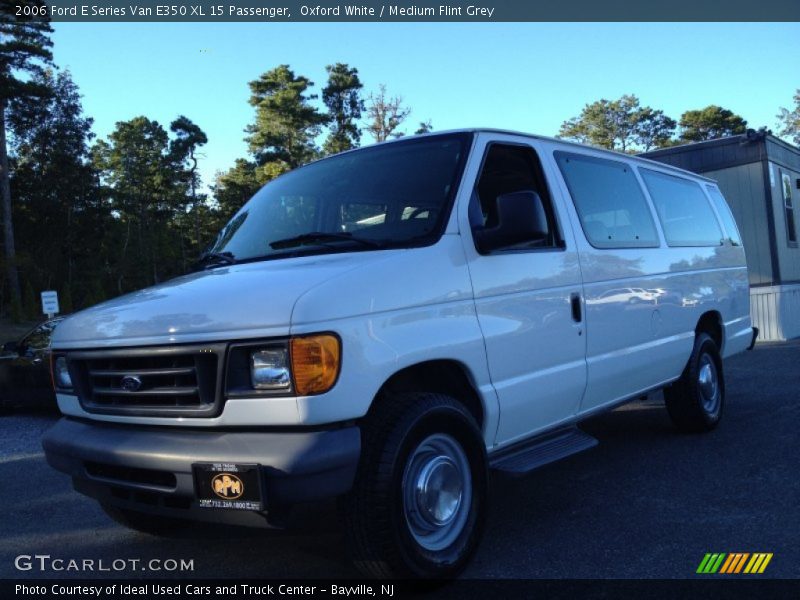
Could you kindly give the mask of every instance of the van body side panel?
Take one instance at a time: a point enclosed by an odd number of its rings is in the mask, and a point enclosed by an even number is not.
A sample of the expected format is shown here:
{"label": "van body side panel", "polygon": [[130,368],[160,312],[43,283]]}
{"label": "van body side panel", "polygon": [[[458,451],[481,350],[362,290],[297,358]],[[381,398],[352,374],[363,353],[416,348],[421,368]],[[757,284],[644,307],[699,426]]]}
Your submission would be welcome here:
{"label": "van body side panel", "polygon": [[[587,322],[587,358],[589,382],[581,411],[585,411],[626,398],[670,381],[680,376],[693,347],[696,325],[706,311],[716,311],[723,315],[741,315],[748,302],[746,270],[738,267],[724,267],[720,270],[692,269],[691,264],[704,261],[698,254],[677,249],[669,253],[673,262],[659,264],[658,252],[642,258],[642,274],[621,280],[614,279],[611,271],[596,268],[591,270],[591,280],[585,282]],[[739,336],[733,344],[744,350],[741,344],[746,336]],[[749,332],[749,317],[739,324]],[[711,255],[705,258],[712,261],[719,258]],[[724,346],[727,351],[730,341],[726,340]],[[645,298],[639,290],[645,290]]]}
{"label": "van body side panel", "polygon": [[[464,371],[472,386],[481,398],[484,415],[483,429],[487,446],[493,442],[498,416],[497,400],[488,375],[482,338],[477,322],[473,303],[469,301],[406,309],[346,319],[332,323],[342,340],[343,356],[340,377],[335,386],[325,394],[297,398],[298,420],[304,424],[322,424],[359,418],[365,415],[382,385],[394,374],[406,368],[430,361],[447,360],[456,362]],[[311,333],[319,330],[313,326],[297,326],[293,334]]]}
{"label": "van body side panel", "polygon": [[[742,308],[740,299],[738,297],[736,304],[732,306],[730,314],[725,314],[723,318],[724,336],[725,342],[722,349],[723,357],[731,356],[750,347],[752,340],[752,320],[750,315],[749,304],[746,308]],[[726,239],[730,242],[734,241],[740,254],[739,260],[745,265],[746,257],[741,234],[727,200],[722,194],[717,184],[705,184],[703,188],[712,205],[712,207],[718,214],[726,235]],[[745,283],[742,282],[741,273],[735,279],[735,285],[738,291],[737,295],[746,295],[749,303],[749,289],[747,269],[744,269]]]}
{"label": "van body side panel", "polygon": [[[745,349],[742,345],[750,326],[746,268],[742,249],[728,244],[709,247],[667,247],[659,219],[650,205],[660,240],[660,248],[595,248],[586,239],[579,226],[575,228],[584,285],[587,337],[587,387],[579,413],[588,413],[665,384],[679,377],[691,352],[697,324],[704,311],[718,311],[726,324],[730,323],[735,339],[731,348],[723,348],[724,353]],[[552,144],[546,156],[557,172],[555,180],[569,200],[566,209],[576,224],[580,222],[566,184],[553,158],[553,151],[560,149],[558,144]],[[602,153],[587,148],[574,153],[602,157]]]}
{"label": "van body side panel", "polygon": [[[543,249],[538,251],[496,252],[485,256],[478,253],[472,239],[466,202],[459,205],[459,219],[475,297],[475,306],[485,341],[489,371],[500,402],[500,419],[496,441],[499,447],[575,417],[585,387],[586,373],[583,323],[575,323],[571,317],[570,296],[581,291],[581,276],[569,223],[563,221],[560,197],[555,193],[553,201],[566,242],[566,249]],[[485,145],[490,142],[518,144],[528,144],[539,152],[533,140],[500,135],[483,136],[470,161],[466,176],[476,181]]]}
{"label": "van body side panel", "polygon": [[339,380],[329,392],[315,396],[297,398],[298,418],[303,424],[320,424],[358,418],[365,415],[381,386],[394,374],[407,367],[432,360],[451,360],[461,364],[483,401],[484,429],[488,443],[493,439],[499,407],[488,375],[482,334],[476,317],[470,281],[460,237],[456,234],[445,234],[436,245],[395,254],[385,261],[366,265],[319,284],[298,298],[292,313],[290,335],[298,335],[326,330],[336,332],[342,339],[342,364]]}

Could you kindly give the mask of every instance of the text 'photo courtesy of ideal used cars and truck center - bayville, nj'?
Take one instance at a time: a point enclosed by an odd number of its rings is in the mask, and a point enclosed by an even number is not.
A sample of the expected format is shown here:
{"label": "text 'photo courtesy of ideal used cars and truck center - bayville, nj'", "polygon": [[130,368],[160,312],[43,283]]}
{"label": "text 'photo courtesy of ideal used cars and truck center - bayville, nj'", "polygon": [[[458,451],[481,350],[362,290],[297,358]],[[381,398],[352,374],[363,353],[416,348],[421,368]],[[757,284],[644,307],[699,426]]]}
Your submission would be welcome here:
{"label": "text 'photo courtesy of ideal used cars and truck center - bayville, nj'", "polygon": [[503,2],[447,7],[393,7],[286,4],[284,17],[262,13],[266,2],[181,5],[164,15],[157,3],[6,1],[0,19],[0,181],[3,248],[0,260],[0,474],[4,480],[0,562],[5,597],[253,596],[290,595],[381,597],[423,593],[436,596],[585,597],[796,597],[800,563],[798,397],[800,346],[800,70],[800,11],[781,0],[766,2],[789,11],[785,22],[765,22],[753,6],[717,19],[705,1],[625,16],[612,6],[604,19],[595,4],[579,24],[561,8],[541,17]]}

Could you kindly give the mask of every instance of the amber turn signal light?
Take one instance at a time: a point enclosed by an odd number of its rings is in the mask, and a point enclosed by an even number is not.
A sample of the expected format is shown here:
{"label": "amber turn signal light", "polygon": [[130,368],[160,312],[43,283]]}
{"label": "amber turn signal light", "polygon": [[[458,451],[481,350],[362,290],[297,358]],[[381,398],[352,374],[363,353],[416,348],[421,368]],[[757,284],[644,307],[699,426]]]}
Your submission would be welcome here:
{"label": "amber turn signal light", "polygon": [[328,334],[291,338],[291,356],[292,374],[297,395],[309,395],[325,393],[332,388],[338,376],[341,362],[341,349],[339,340],[336,336]]}

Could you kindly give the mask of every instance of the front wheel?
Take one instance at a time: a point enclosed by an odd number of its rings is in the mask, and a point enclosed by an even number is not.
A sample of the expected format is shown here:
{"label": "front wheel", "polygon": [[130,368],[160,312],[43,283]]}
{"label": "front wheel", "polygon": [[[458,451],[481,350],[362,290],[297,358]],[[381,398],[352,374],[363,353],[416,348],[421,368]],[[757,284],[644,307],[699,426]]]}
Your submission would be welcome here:
{"label": "front wheel", "polygon": [[696,337],[692,353],[680,379],[664,391],[667,410],[671,419],[678,429],[687,432],[703,432],[712,430],[717,426],[721,418],[725,400],[725,389],[722,360],[716,344],[710,336],[701,332]]}
{"label": "front wheel", "polygon": [[387,577],[441,578],[455,576],[466,564],[478,545],[486,512],[487,466],[485,447],[475,420],[462,404],[443,394],[415,393],[387,396],[362,425],[362,458],[354,488],[343,501],[346,529],[354,562],[361,571],[370,576]]}

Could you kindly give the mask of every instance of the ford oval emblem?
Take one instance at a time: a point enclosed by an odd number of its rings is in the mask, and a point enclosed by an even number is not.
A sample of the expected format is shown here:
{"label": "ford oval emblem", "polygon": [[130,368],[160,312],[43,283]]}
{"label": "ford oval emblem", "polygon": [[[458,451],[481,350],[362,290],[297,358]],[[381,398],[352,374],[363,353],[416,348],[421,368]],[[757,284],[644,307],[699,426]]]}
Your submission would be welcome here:
{"label": "ford oval emblem", "polygon": [[136,392],[141,388],[142,384],[142,380],[137,376],[124,376],[121,380],[121,388],[126,391],[131,392]]}

